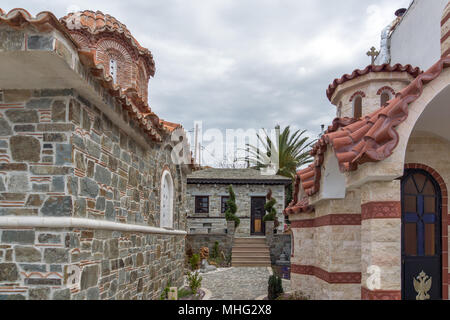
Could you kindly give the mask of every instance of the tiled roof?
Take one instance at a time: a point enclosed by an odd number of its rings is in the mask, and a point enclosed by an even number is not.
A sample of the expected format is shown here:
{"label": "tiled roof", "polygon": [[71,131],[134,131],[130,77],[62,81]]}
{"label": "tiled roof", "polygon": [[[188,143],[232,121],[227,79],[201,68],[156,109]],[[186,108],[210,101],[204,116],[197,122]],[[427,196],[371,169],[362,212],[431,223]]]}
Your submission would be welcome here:
{"label": "tiled roof", "polygon": [[346,82],[367,74],[374,72],[406,72],[413,76],[413,77],[417,77],[422,71],[417,67],[413,67],[409,64],[404,66],[400,64],[396,64],[392,66],[388,64],[384,64],[382,65],[370,65],[366,67],[366,68],[362,70],[358,69],[354,70],[351,74],[345,74],[340,78],[336,79],[331,83],[326,91],[326,95],[330,101],[337,87],[342,84]]}
{"label": "tiled roof", "polygon": [[172,132],[176,129],[178,128],[182,128],[182,125],[180,124],[175,123],[166,121],[165,120],[161,120],[160,122],[164,128],[170,132]]}
{"label": "tiled roof", "polygon": [[[132,46],[138,50],[139,54],[143,56],[149,67],[150,75],[154,77],[155,69],[155,64],[151,52],[146,48],[142,47],[139,43],[131,34],[125,25],[110,15],[104,14],[100,11],[85,10],[80,12],[70,13],[60,19],[61,23],[70,29],[78,29],[85,30],[92,34],[97,34],[103,32],[114,32],[124,37]],[[80,22],[78,26],[76,22]]]}
{"label": "tiled roof", "polygon": [[[92,52],[78,51],[82,64],[89,68],[92,76],[98,80],[104,88],[106,88],[111,96],[116,98],[123,108],[127,110],[132,118],[135,118],[141,128],[155,141],[162,141],[161,133],[169,133],[165,129],[157,115],[152,112],[146,101],[143,101],[139,96],[128,90],[122,90],[118,85],[114,84],[111,77],[106,76],[102,65],[95,64],[95,58]],[[27,11],[20,8],[16,8],[7,13],[0,8],[0,24],[5,23],[13,27],[22,29],[31,24],[39,30],[43,32],[51,31],[55,29],[59,31],[79,49],[79,47],[69,34],[65,26],[50,12],[40,12],[34,17]]]}
{"label": "tiled roof", "polygon": [[290,204],[283,212],[284,215],[294,214],[305,213],[309,213],[314,211],[314,207],[309,204],[309,202],[308,198],[304,198],[296,203]]}
{"label": "tiled roof", "polygon": [[45,11],[38,13],[34,18],[27,10],[20,8],[16,8],[9,11],[8,13],[0,8],[0,22],[8,25],[15,28],[23,28],[27,25],[31,25],[39,31],[44,32],[49,31],[55,29],[59,31],[65,35],[71,42],[75,47],[79,47],[77,43],[73,39],[68,32],[66,28],[59,23],[59,21],[51,12]]}
{"label": "tiled roof", "polygon": [[[450,55],[441,59],[425,72],[418,75],[412,83],[396,94],[396,97],[385,106],[365,117],[357,120],[350,118],[338,118],[334,120],[332,125],[313,147],[311,154],[315,157],[315,161],[308,168],[298,171],[298,176],[306,195],[311,196],[317,193],[320,189],[321,169],[324,159],[324,155],[328,145],[332,146],[338,161],[341,171],[352,171],[357,169],[360,164],[384,160],[392,154],[399,141],[399,137],[395,128],[408,117],[408,106],[422,95],[424,85],[439,77],[444,69],[450,67]],[[298,202],[290,205],[286,210],[302,204]]]}
{"label": "tiled roof", "polygon": [[207,180],[215,180],[213,181],[224,180],[228,181],[231,180],[242,180],[263,181],[267,181],[280,182],[280,184],[290,183],[291,179],[283,176],[277,175],[264,175],[258,170],[249,168],[241,169],[233,169],[211,168],[199,170],[188,175],[188,182],[198,181],[202,181],[207,182]]}

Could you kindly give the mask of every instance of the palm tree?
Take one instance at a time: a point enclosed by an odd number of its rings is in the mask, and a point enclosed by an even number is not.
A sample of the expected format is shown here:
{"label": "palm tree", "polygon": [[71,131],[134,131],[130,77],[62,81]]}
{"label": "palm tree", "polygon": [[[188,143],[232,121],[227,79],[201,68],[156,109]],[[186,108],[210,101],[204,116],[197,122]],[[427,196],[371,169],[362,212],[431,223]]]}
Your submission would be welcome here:
{"label": "palm tree", "polygon": [[262,145],[261,149],[255,146],[247,144],[247,149],[248,155],[245,160],[255,164],[258,169],[270,167],[271,163],[278,163],[276,174],[295,179],[297,169],[304,165],[312,162],[313,160],[309,152],[312,144],[316,141],[309,141],[310,137],[304,136],[306,130],[298,130],[291,134],[290,126],[285,127],[280,135],[280,127],[278,124],[275,128],[276,132],[276,139],[275,144],[264,129],[265,137],[261,137],[258,133],[257,136]]}

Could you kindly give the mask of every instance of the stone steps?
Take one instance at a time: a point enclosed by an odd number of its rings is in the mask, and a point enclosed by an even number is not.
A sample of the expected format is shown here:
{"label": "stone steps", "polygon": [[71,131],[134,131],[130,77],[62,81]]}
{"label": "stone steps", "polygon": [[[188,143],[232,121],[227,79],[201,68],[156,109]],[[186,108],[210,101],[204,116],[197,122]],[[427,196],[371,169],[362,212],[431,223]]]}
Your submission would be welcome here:
{"label": "stone steps", "polygon": [[249,238],[235,238],[232,250],[232,266],[239,267],[271,267],[270,252],[268,245],[267,247],[266,241],[264,237],[253,237]]}

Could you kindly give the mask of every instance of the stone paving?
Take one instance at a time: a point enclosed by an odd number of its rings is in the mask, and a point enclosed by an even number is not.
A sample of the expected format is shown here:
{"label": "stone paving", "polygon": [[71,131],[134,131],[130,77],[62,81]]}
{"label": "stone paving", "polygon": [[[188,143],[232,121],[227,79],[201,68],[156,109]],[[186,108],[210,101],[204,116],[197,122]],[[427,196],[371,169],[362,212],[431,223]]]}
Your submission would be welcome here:
{"label": "stone paving", "polygon": [[[202,287],[208,289],[212,295],[210,299],[213,300],[253,300],[263,295],[267,295],[268,279],[271,273],[271,269],[264,267],[231,267],[233,268],[220,269],[217,271],[204,274],[200,274],[203,278]],[[289,281],[283,280],[283,286],[285,292],[290,290]]]}

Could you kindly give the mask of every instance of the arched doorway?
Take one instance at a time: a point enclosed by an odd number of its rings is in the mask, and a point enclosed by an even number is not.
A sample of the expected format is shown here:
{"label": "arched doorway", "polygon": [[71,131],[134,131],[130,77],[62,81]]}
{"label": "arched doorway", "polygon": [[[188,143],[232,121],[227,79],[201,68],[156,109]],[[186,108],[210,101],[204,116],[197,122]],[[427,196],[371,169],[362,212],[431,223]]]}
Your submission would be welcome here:
{"label": "arched doorway", "polygon": [[170,172],[168,170],[164,170],[161,180],[161,195],[160,218],[160,227],[173,228],[173,198],[174,200],[173,193],[174,193],[173,182]]}
{"label": "arched doorway", "polygon": [[436,180],[427,171],[420,169],[406,169],[401,183],[402,206],[402,298],[406,300],[435,300],[442,299],[442,267],[441,232],[442,210],[442,199],[440,187]]}

